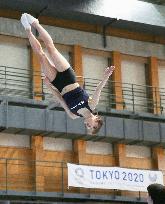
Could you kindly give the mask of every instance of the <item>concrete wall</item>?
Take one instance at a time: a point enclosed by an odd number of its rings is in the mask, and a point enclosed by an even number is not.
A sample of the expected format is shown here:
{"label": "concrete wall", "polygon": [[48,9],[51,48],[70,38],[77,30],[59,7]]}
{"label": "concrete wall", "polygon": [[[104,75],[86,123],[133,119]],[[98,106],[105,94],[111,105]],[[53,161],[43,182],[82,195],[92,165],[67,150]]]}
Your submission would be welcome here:
{"label": "concrete wall", "polygon": [[[28,47],[26,45],[15,42],[6,42],[4,39],[3,43],[1,40],[0,45],[0,65],[5,66],[15,67],[16,68],[29,69],[30,61],[30,57]],[[15,69],[14,71],[16,71]]]}
{"label": "concrete wall", "polygon": [[165,53],[164,46],[162,45],[152,43],[136,41],[137,40],[132,40],[114,37],[107,37],[107,45],[106,49],[104,47],[103,49],[102,39],[102,35],[87,32],[77,31],[74,30],[55,27],[48,26],[44,26],[49,32],[53,38],[55,42],[65,44],[79,44],[85,47],[95,49],[106,50],[116,50],[126,54],[141,56],[147,57],[152,55],[157,57],[160,58],[165,58]]}
{"label": "concrete wall", "polygon": [[127,157],[138,158],[151,158],[151,148],[146,146],[130,145],[126,145],[126,155]]}
{"label": "concrete wall", "polygon": [[86,153],[88,154],[92,154],[105,155],[109,155],[113,154],[113,148],[112,144],[103,142],[97,142],[87,141],[86,148]]}
{"label": "concrete wall", "polygon": [[[83,46],[84,47],[95,49],[107,50],[117,50],[123,53],[133,55],[148,57],[149,56],[156,56],[156,57],[165,59],[165,50],[163,45],[153,43],[143,42],[115,37],[107,37],[107,45],[106,49],[104,48],[103,47],[102,40],[103,40],[101,35],[87,32],[77,31],[75,30],[56,27],[50,26],[44,26],[50,34],[55,42],[63,44],[79,44]],[[20,37],[26,37],[25,31],[18,20],[2,18],[1,16],[0,21],[0,33],[2,34]]]}
{"label": "concrete wall", "polygon": [[159,81],[160,93],[161,101],[162,101],[161,105],[163,108],[162,113],[165,114],[165,66],[159,66],[158,72],[159,74]]}
{"label": "concrete wall", "polygon": [[[86,89],[88,93],[92,98],[93,92],[94,92],[97,85],[103,78],[103,73],[104,69],[108,66],[108,58],[101,56],[92,55],[86,54],[84,52],[82,61],[83,63],[83,75],[85,79],[85,89]],[[108,88],[106,87],[104,87],[103,91],[102,89],[100,104],[99,102],[99,107],[104,107],[108,106]],[[100,111],[100,108],[99,109]]]}
{"label": "concrete wall", "polygon": [[1,82],[0,80],[1,88],[6,89],[6,93],[10,93],[10,90],[14,91],[19,95],[23,95],[23,93],[20,92],[23,91],[25,96],[29,97],[30,91],[31,78],[30,73],[30,55],[29,50],[26,44],[15,41],[11,39],[10,40],[9,42],[7,38],[1,36],[0,41],[0,76]]}
{"label": "concrete wall", "polygon": [[[147,101],[143,98],[146,97],[146,88],[138,85],[146,85],[145,68],[145,64],[141,62],[132,61],[126,60],[122,60],[121,64],[122,68],[121,70],[122,72],[122,82],[124,83],[123,86],[124,100],[126,104],[126,109],[131,110],[132,110],[133,106],[132,108],[133,101],[132,100],[132,87],[134,91],[135,93],[136,91],[134,100],[135,99],[134,103],[136,104],[135,107],[136,111],[146,111],[145,107],[143,106],[147,104]],[[134,84],[133,87],[132,86],[132,84]]]}
{"label": "concrete wall", "polygon": [[16,147],[23,147],[30,148],[31,144],[30,143],[30,136],[26,135],[9,134],[6,133],[0,133],[0,146]]}
{"label": "concrete wall", "polygon": [[159,75],[159,87],[161,88],[165,88],[165,66],[159,66],[159,73],[158,71]]}
{"label": "concrete wall", "polygon": [[44,137],[44,141],[43,146],[44,146],[44,150],[62,151],[72,151],[72,140],[68,139],[56,138],[48,137]]}

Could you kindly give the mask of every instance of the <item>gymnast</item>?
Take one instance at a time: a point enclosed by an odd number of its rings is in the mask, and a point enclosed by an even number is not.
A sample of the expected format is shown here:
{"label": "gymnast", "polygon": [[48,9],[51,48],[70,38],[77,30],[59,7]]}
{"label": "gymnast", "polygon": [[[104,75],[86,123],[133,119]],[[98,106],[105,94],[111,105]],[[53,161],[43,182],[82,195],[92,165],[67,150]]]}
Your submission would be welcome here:
{"label": "gymnast", "polygon": [[152,184],[147,187],[148,195],[148,196],[147,200],[148,204],[165,204],[165,186],[164,186],[160,184],[154,183],[156,184]]}
{"label": "gymnast", "polygon": [[[25,29],[30,43],[32,48],[37,55],[39,59],[41,66],[42,77],[44,83],[55,97],[56,99],[64,109],[70,118],[75,119],[79,117],[84,117],[84,124],[85,124],[89,134],[96,134],[100,129],[103,123],[103,121],[101,117],[97,115],[93,114],[93,110],[95,109],[97,104],[98,104],[102,88],[104,87],[108,79],[113,72],[115,66],[108,67],[104,70],[103,79],[98,85],[92,97],[90,98],[84,89],[77,83],[75,74],[73,70],[68,62],[55,47],[52,39],[46,30],[40,25],[38,20],[29,14],[25,13],[21,17],[21,22]],[[44,52],[42,48],[40,43],[33,34],[31,30],[31,26],[35,28],[38,32],[41,39],[42,39],[51,58],[49,59]]]}

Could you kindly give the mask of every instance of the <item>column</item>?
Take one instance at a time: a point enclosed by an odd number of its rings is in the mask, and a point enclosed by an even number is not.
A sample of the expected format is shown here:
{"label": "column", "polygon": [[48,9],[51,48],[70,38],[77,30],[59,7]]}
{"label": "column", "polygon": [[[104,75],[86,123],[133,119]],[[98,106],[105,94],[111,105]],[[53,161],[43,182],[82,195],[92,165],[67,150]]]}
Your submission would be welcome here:
{"label": "column", "polygon": [[[74,163],[79,164],[84,164],[85,162],[86,146],[86,141],[82,140],[74,140],[73,146],[74,150]],[[90,191],[90,189],[82,188],[78,189],[80,190],[77,189],[78,193],[89,193]]]}
{"label": "column", "polygon": [[[158,89],[159,85],[158,68],[158,59],[155,57],[151,57],[148,59],[149,63],[147,74],[149,76],[145,76],[148,78],[147,84],[152,87],[150,88],[149,89],[149,98],[153,101],[150,103],[153,103],[152,108],[153,106],[153,110],[150,110],[155,114],[159,114],[160,112],[160,98],[159,87]],[[150,106],[152,105],[150,104],[149,104]]]}
{"label": "column", "polygon": [[[126,148],[125,144],[118,144],[118,143],[114,145],[114,154],[115,156],[116,166],[120,167],[124,167],[128,166],[126,164]],[[125,195],[125,193],[121,191],[117,191],[117,195],[121,196],[124,195]]]}
{"label": "column", "polygon": [[164,149],[161,147],[153,147],[152,149],[152,153],[153,169],[157,170],[161,170],[165,169],[165,162],[164,153]]}
{"label": "column", "polygon": [[42,84],[41,73],[41,69],[40,64],[38,58],[32,49],[31,47],[30,49],[31,65],[32,69],[33,87],[34,99],[38,100],[42,100]]}
{"label": "column", "polygon": [[84,163],[84,159],[86,152],[86,141],[82,140],[74,140],[73,146],[74,150],[74,161],[75,163],[80,164]]}
{"label": "column", "polygon": [[116,159],[116,166],[121,167],[125,167],[126,165],[126,148],[125,144],[115,144],[114,147],[114,152]]}
{"label": "column", "polygon": [[43,172],[44,166],[44,162],[40,162],[43,161],[43,137],[41,136],[32,136],[32,145],[31,143],[32,149],[32,158],[33,164],[32,162],[33,168],[33,172],[34,177],[33,182],[34,180],[34,185],[35,191],[43,192],[44,190],[44,170]]}
{"label": "column", "polygon": [[114,82],[114,86],[113,88],[115,97],[114,100],[116,105],[116,109],[119,110],[123,110],[123,103],[122,86],[122,82],[121,65],[121,56],[120,52],[116,51],[113,51],[112,54],[112,66],[113,64],[116,68],[113,74],[112,75],[112,79]]}
{"label": "column", "polygon": [[83,86],[84,82],[83,75],[82,58],[82,49],[80,45],[74,45],[73,48],[73,59],[72,57],[73,63],[73,67],[75,71],[77,78],[78,81],[81,86]]}

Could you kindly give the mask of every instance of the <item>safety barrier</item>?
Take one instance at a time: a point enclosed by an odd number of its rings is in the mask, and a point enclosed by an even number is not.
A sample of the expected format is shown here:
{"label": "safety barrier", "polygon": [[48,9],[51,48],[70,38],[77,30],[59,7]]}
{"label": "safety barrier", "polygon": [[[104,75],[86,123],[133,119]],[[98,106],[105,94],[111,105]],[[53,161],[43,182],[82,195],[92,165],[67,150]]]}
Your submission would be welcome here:
{"label": "safety barrier", "polygon": [[[24,197],[25,200],[27,195],[43,195],[38,193],[44,193],[45,199],[48,199],[51,195],[51,199],[56,196],[56,193],[60,193],[60,197],[63,197],[65,195],[71,195],[66,197],[76,199],[79,199],[105,200],[109,198],[109,200],[120,200],[119,191],[115,190],[94,189],[76,188],[72,187],[68,188],[67,183],[67,168],[66,163],[62,162],[44,161],[29,161],[18,159],[12,159],[0,158],[0,192],[3,192],[3,195],[8,195],[11,191],[16,193],[13,195],[21,196],[21,193]],[[144,203],[144,198],[139,191],[131,198],[130,196],[130,201],[138,201]],[[126,197],[127,199],[129,202],[129,197]]]}
{"label": "safety barrier", "polygon": [[[144,85],[133,84],[127,83],[122,83],[109,80],[107,84],[102,91],[101,96],[100,102],[98,107],[98,111],[107,112],[119,105],[123,108],[122,109],[130,111],[134,113],[139,112],[147,112],[151,113],[153,112],[159,114],[165,114],[165,88],[161,88]],[[34,98],[35,96],[39,96],[43,99],[48,100],[53,100],[50,92],[44,85],[42,81],[39,83],[33,81],[34,77],[39,77],[40,73],[36,72],[32,74],[30,70],[25,69],[21,68],[17,68],[4,66],[0,66],[0,95],[11,95],[18,96],[28,98]],[[84,87],[91,96],[96,87],[100,80],[92,78],[84,78]],[[118,95],[114,93],[114,88],[122,89],[122,94]],[[77,77],[78,81],[81,77]]]}

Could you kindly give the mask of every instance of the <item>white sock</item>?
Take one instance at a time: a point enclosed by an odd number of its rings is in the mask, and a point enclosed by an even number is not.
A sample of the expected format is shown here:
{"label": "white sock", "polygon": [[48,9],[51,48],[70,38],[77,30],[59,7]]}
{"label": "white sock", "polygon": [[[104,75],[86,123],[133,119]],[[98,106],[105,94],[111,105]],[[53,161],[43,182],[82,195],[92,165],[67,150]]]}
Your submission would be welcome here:
{"label": "white sock", "polygon": [[25,14],[22,14],[21,18],[21,22],[25,29],[31,29],[31,26],[28,21]]}
{"label": "white sock", "polygon": [[37,21],[39,23],[38,19],[37,19],[29,14],[26,13],[26,16],[29,23],[32,24],[32,23]]}

